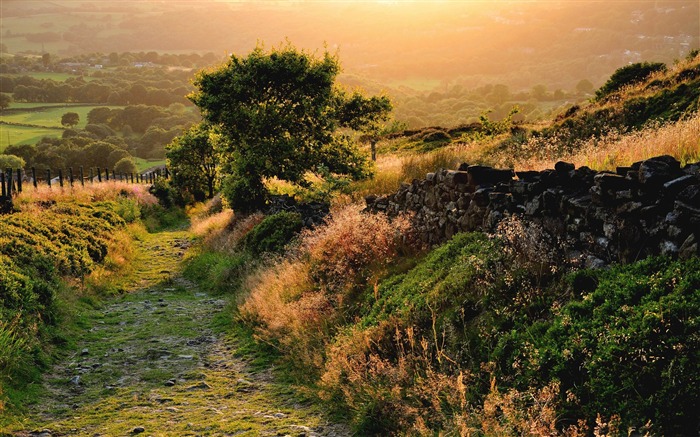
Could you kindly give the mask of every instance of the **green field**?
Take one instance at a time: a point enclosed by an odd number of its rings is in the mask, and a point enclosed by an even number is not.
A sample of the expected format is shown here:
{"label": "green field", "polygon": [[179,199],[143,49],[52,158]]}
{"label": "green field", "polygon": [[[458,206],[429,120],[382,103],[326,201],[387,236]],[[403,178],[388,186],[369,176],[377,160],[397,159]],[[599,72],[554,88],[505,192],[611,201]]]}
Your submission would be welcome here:
{"label": "green field", "polygon": [[[28,73],[16,74],[7,74],[6,76],[10,77],[14,77],[29,76],[33,78],[41,80],[44,79],[48,79],[53,80],[59,82],[63,82],[70,78],[77,77],[80,75],[66,73],[46,72],[26,72]],[[84,76],[84,80],[89,81],[92,79]]]}
{"label": "green field", "polygon": [[[46,110],[36,111],[30,111],[7,114],[0,115],[0,121],[11,123],[28,124],[52,128],[50,127],[62,128],[61,121],[62,116],[67,112],[74,112],[79,114],[80,122],[77,126],[77,128],[83,129],[87,122],[87,114],[97,106],[78,106],[63,105],[59,106],[52,106]],[[109,106],[110,109],[123,108],[120,106]],[[34,104],[34,107],[47,105]]]}
{"label": "green field", "polygon": [[12,110],[23,109],[46,108],[65,108],[73,106],[83,106],[86,104],[80,103],[35,103],[15,102],[11,102],[9,109]]}
{"label": "green field", "polygon": [[9,144],[35,144],[43,137],[48,136],[59,137],[62,133],[62,129],[38,128],[15,126],[0,124],[0,154]]}
{"label": "green field", "polygon": [[137,167],[139,172],[142,172],[150,168],[157,166],[161,166],[166,164],[166,160],[162,159],[163,160],[148,160],[140,158],[134,158]]}

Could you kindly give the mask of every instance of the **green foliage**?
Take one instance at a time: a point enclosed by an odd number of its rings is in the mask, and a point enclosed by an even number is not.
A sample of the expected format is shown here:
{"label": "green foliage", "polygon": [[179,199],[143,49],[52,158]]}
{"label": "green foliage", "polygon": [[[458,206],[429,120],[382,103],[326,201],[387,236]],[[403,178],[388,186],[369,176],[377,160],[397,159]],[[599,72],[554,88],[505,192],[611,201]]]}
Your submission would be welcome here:
{"label": "green foliage", "polygon": [[78,113],[74,112],[68,112],[64,114],[63,115],[61,119],[61,123],[63,126],[72,127],[78,124],[80,120],[79,115]]}
{"label": "green foliage", "polygon": [[215,71],[199,73],[194,83],[198,90],[189,97],[201,110],[204,119],[220,129],[227,141],[222,148],[223,158],[227,161],[224,194],[235,209],[249,211],[261,207],[266,197],[263,179],[274,177],[297,184],[305,184],[306,173],[324,164],[332,173],[361,177],[365,159],[337,129],[344,127],[359,129],[373,125],[383,119],[391,106],[386,97],[366,99],[357,93],[349,97],[334,86],[339,70],[338,60],[327,52],[320,59],[288,45],[268,52],[258,47],[245,57],[231,56],[227,64]]}
{"label": "green foliage", "polygon": [[0,93],[0,111],[1,111],[9,107],[12,102],[12,97],[10,94],[4,93]]}
{"label": "green foliage", "polygon": [[20,157],[14,155],[8,154],[0,154],[0,171],[4,171],[6,169],[10,168],[14,170],[17,169],[23,169],[25,165],[25,161]]}
{"label": "green foliage", "polygon": [[169,180],[158,177],[149,189],[149,192],[155,196],[158,200],[160,205],[165,208],[170,208],[175,205],[184,206],[186,203],[185,199],[181,196],[181,192],[173,187]]}
{"label": "green foliage", "polygon": [[666,70],[666,65],[662,63],[651,63],[646,62],[642,63],[635,63],[622,67],[615,71],[609,79],[600,89],[596,91],[596,99],[601,100],[613,93],[627,86],[644,81],[648,77],[653,73]]}
{"label": "green foliage", "polygon": [[300,232],[303,226],[300,214],[292,212],[283,211],[266,217],[249,232],[248,232],[242,241],[245,248],[256,255],[264,253],[282,253],[287,244]]}
{"label": "green foliage", "polygon": [[177,138],[166,147],[166,157],[172,172],[171,185],[182,192],[187,192],[196,201],[201,201],[213,197],[216,190],[220,164],[221,135],[217,134],[208,125],[200,124],[191,128],[181,136]]}
{"label": "green foliage", "polygon": [[245,274],[250,268],[252,260],[249,254],[245,252],[229,253],[215,252],[203,252],[189,259],[184,266],[183,275],[187,278],[198,283],[201,288],[209,292],[216,293],[232,293],[238,291]]}
{"label": "green foliage", "polygon": [[566,417],[570,419],[583,418],[592,424],[598,413],[607,417],[618,414],[622,421],[622,428],[643,426],[650,420],[654,430],[663,435],[689,435],[696,432],[698,424],[697,413],[700,403],[700,260],[696,258],[683,262],[660,258],[652,258],[626,266],[618,266],[606,271],[581,272],[571,279],[573,284],[593,284],[594,290],[573,290],[581,293],[565,305],[551,318],[545,321],[530,321],[503,336],[496,351],[501,361],[501,371],[521,387],[551,380],[560,380],[563,393],[570,391],[580,401],[567,403]]}
{"label": "green foliage", "polygon": [[187,215],[183,209],[177,206],[172,205],[167,207],[160,203],[159,204],[143,207],[141,210],[142,220],[149,232],[156,232],[164,230],[182,228],[187,227],[189,223]]}
{"label": "green foliage", "polygon": [[114,171],[118,174],[124,174],[128,175],[132,174],[137,173],[137,167],[133,157],[129,156],[123,158],[116,162],[114,166]]}
{"label": "green foliage", "polygon": [[54,325],[57,319],[56,293],[64,286],[64,279],[81,280],[106,258],[107,252],[107,238],[114,229],[124,225],[124,221],[118,214],[118,202],[99,202],[87,205],[71,204],[58,204],[33,212],[18,212],[0,217],[0,385],[7,387],[24,384],[37,376],[35,370],[43,364],[40,348],[48,327]]}
{"label": "green foliage", "polygon": [[513,116],[520,111],[518,107],[514,105],[511,109],[508,114],[503,120],[497,121],[491,121],[488,116],[489,111],[482,114],[479,118],[482,125],[482,131],[488,135],[496,135],[507,132],[513,125]]}

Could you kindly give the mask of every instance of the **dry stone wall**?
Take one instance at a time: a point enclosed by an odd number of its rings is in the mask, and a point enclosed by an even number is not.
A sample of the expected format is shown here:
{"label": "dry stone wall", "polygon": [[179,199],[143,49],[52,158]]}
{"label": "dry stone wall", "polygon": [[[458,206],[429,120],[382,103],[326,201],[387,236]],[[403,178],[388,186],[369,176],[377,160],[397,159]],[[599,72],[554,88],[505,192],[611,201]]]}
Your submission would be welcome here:
{"label": "dry stone wall", "polygon": [[564,247],[559,248],[569,258],[583,260],[588,267],[600,267],[612,262],[629,262],[656,254],[687,257],[697,254],[700,237],[700,162],[683,167],[672,156],[660,156],[635,163],[629,167],[618,167],[616,172],[597,172],[585,167],[575,168],[573,164],[558,161],[553,170],[516,172],[475,165],[462,164],[458,170],[441,170],[427,175],[425,179],[403,184],[395,194],[379,197],[370,195],[366,199],[368,212],[384,212],[392,216],[411,211],[416,229],[424,242],[433,245],[446,241],[458,232],[475,230],[493,232],[505,218],[516,217],[529,224],[535,224]]}

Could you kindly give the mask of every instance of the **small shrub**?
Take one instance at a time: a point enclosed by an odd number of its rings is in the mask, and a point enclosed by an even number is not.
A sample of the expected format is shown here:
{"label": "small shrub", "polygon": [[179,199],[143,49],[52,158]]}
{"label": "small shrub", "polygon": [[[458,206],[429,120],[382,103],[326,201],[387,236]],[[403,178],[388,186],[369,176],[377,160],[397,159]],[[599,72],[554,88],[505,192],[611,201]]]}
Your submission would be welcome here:
{"label": "small shrub", "polygon": [[247,233],[242,242],[244,247],[256,255],[264,253],[281,253],[292,239],[300,232],[303,226],[300,213],[282,211],[265,218]]}

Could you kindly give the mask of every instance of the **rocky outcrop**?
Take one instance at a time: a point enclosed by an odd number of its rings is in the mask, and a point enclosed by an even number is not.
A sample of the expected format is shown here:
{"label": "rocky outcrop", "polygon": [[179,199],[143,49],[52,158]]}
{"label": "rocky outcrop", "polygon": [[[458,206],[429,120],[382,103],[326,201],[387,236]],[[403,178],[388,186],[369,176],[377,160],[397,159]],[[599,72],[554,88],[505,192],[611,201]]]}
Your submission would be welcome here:
{"label": "rocky outcrop", "polygon": [[674,157],[660,156],[619,168],[614,172],[597,172],[585,167],[576,169],[572,163],[558,162],[552,170],[517,172],[473,165],[463,164],[456,170],[441,170],[427,175],[425,179],[403,184],[395,194],[379,197],[370,195],[366,199],[368,212],[385,212],[391,216],[411,211],[416,229],[424,242],[432,245],[442,243],[460,231],[494,231],[504,218],[515,216],[527,222],[536,223],[567,246],[563,248],[568,256],[586,260],[588,266],[598,266],[613,262],[629,262],[656,254],[687,257],[697,254],[700,241],[700,162],[682,167]]}

